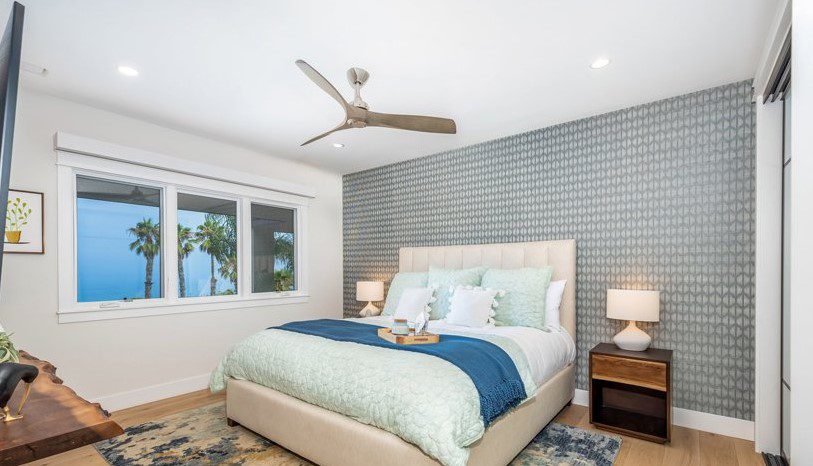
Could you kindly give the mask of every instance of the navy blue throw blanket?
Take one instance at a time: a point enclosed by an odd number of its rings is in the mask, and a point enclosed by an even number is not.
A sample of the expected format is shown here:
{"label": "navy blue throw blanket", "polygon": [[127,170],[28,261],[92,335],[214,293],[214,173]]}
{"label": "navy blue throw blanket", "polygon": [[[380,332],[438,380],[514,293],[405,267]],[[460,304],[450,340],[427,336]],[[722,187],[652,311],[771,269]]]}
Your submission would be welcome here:
{"label": "navy blue throw blanket", "polygon": [[524,386],[514,362],[502,348],[489,342],[475,338],[453,335],[442,335],[439,343],[419,345],[398,345],[377,337],[378,326],[342,320],[322,319],[307,321],[293,322],[272,328],[316,336],[338,341],[343,341],[432,355],[454,364],[470,377],[479,394],[482,416],[486,426],[510,408],[516,406],[527,397]]}

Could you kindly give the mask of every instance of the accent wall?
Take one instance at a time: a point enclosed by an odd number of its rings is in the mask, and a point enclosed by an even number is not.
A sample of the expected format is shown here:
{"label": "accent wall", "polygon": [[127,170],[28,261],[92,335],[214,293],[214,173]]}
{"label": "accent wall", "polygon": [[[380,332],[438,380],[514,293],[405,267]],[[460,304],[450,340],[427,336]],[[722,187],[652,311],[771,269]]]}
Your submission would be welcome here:
{"label": "accent wall", "polygon": [[674,350],[673,406],[752,421],[754,402],[754,246],[755,138],[751,81],[744,81],[352,174],[343,177],[344,316],[354,316],[364,304],[355,301],[356,280],[389,280],[397,272],[399,247],[515,242],[572,238],[577,241],[577,387],[587,389],[587,353],[597,342],[609,341],[626,323],[606,319],[606,290],[613,287],[661,290],[660,322],[641,326],[653,337],[653,346]]}

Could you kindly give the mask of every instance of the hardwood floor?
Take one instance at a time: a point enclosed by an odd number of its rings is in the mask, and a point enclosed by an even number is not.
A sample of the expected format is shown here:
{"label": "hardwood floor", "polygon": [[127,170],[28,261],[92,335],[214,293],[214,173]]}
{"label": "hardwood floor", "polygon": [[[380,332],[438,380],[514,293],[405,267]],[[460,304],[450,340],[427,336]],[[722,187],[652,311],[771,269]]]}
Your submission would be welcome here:
{"label": "hardwood floor", "polygon": [[[615,463],[618,466],[765,466],[761,455],[755,452],[753,442],[677,426],[673,426],[671,443],[662,445],[622,435],[622,446]],[[589,423],[588,407],[572,405],[561,412],[555,419],[560,422],[588,430],[601,431],[592,427]]]}
{"label": "hardwood floor", "polygon": [[[675,426],[673,430],[671,444],[663,445],[623,436],[622,448],[614,465],[618,466],[764,466],[761,456],[755,452],[753,442]],[[187,410],[217,402],[223,402],[224,398],[223,394],[213,395],[206,390],[196,392],[119,411],[112,414],[113,418],[124,428],[136,425]],[[88,446],[28,464],[41,466],[48,465],[71,466],[108,466],[92,446]],[[587,407],[573,405],[564,409],[555,419],[560,422],[589,430],[596,430],[590,425]]]}

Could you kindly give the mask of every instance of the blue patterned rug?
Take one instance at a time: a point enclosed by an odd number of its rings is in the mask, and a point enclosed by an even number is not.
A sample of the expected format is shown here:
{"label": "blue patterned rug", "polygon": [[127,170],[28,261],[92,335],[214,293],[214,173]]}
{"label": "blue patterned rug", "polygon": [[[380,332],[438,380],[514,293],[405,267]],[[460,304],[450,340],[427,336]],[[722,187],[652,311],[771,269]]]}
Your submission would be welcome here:
{"label": "blue patterned rug", "polygon": [[[312,466],[309,461],[241,427],[227,427],[225,420],[225,408],[222,402],[200,408],[183,412],[155,421],[128,428],[122,436],[95,444],[96,449],[107,462],[115,466],[205,466],[223,464],[250,466]],[[563,466],[567,465],[584,466],[611,466],[620,449],[621,439],[617,436],[588,431],[558,423],[551,423],[512,461],[511,466]]]}
{"label": "blue patterned rug", "polygon": [[621,436],[611,435],[590,431],[555,422],[547,425],[518,456],[511,462],[512,466],[562,465],[593,466],[611,466],[620,450],[621,442]]}

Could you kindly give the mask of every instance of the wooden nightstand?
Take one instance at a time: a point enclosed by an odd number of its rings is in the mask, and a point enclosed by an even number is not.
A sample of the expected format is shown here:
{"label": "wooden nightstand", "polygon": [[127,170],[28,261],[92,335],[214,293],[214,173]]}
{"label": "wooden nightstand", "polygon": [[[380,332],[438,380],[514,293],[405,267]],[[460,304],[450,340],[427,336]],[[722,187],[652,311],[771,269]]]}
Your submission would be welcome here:
{"label": "wooden nightstand", "polygon": [[590,351],[589,362],[590,422],[599,428],[610,430],[627,435],[661,443],[671,441],[671,367],[672,351],[652,348],[640,352],[623,350],[610,343],[600,343]]}

